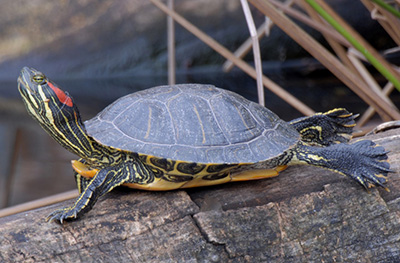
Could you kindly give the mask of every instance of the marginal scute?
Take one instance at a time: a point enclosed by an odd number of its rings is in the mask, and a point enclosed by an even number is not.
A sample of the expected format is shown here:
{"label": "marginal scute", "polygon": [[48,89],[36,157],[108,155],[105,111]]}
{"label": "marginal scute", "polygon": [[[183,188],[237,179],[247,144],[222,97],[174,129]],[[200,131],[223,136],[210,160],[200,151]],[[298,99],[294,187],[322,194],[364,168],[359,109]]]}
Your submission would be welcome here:
{"label": "marginal scute", "polygon": [[150,167],[150,169],[151,169],[153,173],[156,178],[162,178],[164,174],[164,170],[163,172],[161,169],[153,167]]}
{"label": "marginal scute", "polygon": [[151,159],[150,157],[150,161],[154,166],[158,167],[167,172],[174,170],[175,165],[175,161],[170,160],[163,158],[152,157]]}
{"label": "marginal scute", "polygon": [[193,163],[192,163],[181,162],[177,164],[177,169],[178,171],[183,173],[190,174],[194,175],[200,173],[206,166],[205,164]]}
{"label": "marginal scute", "polygon": [[226,177],[230,174],[226,173],[221,173],[217,174],[211,174],[203,176],[202,179],[205,180],[212,181],[221,179]]}
{"label": "marginal scute", "polygon": [[171,182],[175,182],[177,183],[191,181],[193,178],[193,176],[187,175],[179,175],[165,174],[163,177],[164,180]]}
{"label": "marginal scute", "polygon": [[211,174],[213,174],[218,173],[231,167],[236,166],[237,165],[223,164],[215,164],[213,165],[209,165],[207,168],[207,172]]}

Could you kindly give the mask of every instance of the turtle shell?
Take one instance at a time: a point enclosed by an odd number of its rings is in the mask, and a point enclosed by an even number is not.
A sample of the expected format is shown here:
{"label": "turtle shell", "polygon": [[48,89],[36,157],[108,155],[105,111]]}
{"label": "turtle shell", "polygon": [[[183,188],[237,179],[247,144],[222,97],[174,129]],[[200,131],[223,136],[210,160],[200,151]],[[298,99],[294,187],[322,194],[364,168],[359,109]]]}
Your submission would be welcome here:
{"label": "turtle shell", "polygon": [[209,85],[193,84],[183,84],[170,86],[160,86],[127,95],[117,100],[106,108],[95,117],[85,123],[88,134],[103,145],[109,146],[136,153],[186,162],[231,164],[244,163],[254,163],[267,160],[278,156],[298,143],[300,135],[296,130],[268,109],[246,99],[235,93]]}

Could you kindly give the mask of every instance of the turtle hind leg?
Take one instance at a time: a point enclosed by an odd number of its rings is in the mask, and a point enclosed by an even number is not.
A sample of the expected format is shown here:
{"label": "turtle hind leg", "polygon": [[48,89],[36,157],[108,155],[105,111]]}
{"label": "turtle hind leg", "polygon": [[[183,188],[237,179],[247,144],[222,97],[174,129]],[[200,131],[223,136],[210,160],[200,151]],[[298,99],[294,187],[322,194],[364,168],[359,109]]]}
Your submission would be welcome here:
{"label": "turtle hind leg", "polygon": [[298,147],[293,150],[292,163],[301,163],[326,168],[350,177],[358,182],[366,188],[369,188],[373,186],[383,186],[387,181],[387,174],[392,171],[388,162],[387,152],[382,146],[378,146],[373,142],[369,140],[362,140],[349,144],[334,144],[328,147],[318,147],[310,146],[300,143]]}
{"label": "turtle hind leg", "polygon": [[356,124],[354,120],[358,115],[354,115],[343,108],[337,108],[324,113],[317,113],[311,116],[295,119],[290,122],[289,123],[300,133],[302,141],[312,145],[323,146],[328,146],[334,144],[348,142],[352,136],[353,128]]}

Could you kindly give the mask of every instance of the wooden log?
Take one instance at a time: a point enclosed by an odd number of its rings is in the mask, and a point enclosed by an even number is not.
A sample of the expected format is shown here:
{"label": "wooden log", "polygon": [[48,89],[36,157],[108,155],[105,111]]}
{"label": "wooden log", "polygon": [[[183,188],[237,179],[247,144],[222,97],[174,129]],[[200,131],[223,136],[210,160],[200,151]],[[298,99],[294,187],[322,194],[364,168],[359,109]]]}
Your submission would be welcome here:
{"label": "wooden log", "polygon": [[122,188],[112,192],[99,200],[93,209],[79,220],[67,222],[63,225],[45,222],[46,215],[57,208],[71,204],[70,201],[6,217],[0,219],[0,262],[171,262],[400,262],[400,149],[400,128],[366,137],[375,141],[390,151],[389,156],[394,173],[389,173],[389,192],[379,189],[373,189],[368,192],[351,180],[330,171],[306,166],[292,166],[277,177],[266,180],[235,183],[183,191],[157,192],[134,191]]}

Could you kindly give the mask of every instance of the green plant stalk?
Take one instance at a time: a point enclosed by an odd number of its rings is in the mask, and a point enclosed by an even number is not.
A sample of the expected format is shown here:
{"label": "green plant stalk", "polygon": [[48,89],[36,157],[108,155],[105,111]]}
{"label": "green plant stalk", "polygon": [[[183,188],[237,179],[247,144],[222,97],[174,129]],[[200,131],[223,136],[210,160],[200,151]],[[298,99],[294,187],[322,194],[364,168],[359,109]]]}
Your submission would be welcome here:
{"label": "green plant stalk", "polygon": [[399,18],[400,18],[400,12],[392,6],[388,4],[382,0],[370,0],[375,3],[389,12],[395,16]]}
{"label": "green plant stalk", "polygon": [[317,3],[313,0],[305,0],[311,7],[333,27],[344,37],[360,52],[361,52],[370,63],[386,78],[396,87],[396,89],[400,91],[400,81],[383,65],[360,43],[345,29],[332,17]]}

